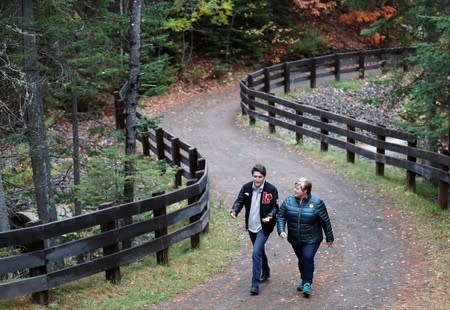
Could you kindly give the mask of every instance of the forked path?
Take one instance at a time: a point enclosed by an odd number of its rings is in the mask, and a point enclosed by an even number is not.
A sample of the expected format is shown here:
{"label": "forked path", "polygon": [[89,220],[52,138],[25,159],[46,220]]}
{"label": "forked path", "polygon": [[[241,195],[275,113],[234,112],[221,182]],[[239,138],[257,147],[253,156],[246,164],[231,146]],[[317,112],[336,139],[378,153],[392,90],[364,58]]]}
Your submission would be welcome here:
{"label": "forked path", "polygon": [[[239,126],[237,120],[240,112],[239,101],[239,88],[228,87],[218,91],[201,95],[169,108],[164,114],[162,127],[193,146],[207,159],[212,193],[221,195],[229,208],[243,183],[251,179],[250,170],[255,163],[263,163],[268,169],[267,180],[278,187],[281,201],[292,192],[294,180],[303,175],[313,181],[313,193],[326,202],[333,226],[335,237],[334,248],[328,249],[323,243],[316,257],[316,273],[312,298],[306,299],[294,289],[298,281],[297,261],[289,244],[274,232],[269,239],[267,250],[272,276],[267,283],[261,284],[259,296],[250,296],[251,258],[250,244],[245,231],[241,231],[247,245],[224,272],[215,276],[185,293],[177,296],[155,308],[163,309],[405,309],[410,306],[408,296],[412,287],[419,285],[416,281],[419,276],[415,263],[418,253],[408,245],[409,235],[400,227],[390,210],[390,203],[378,195],[340,177],[339,172],[301,153],[295,148],[244,126]],[[242,225],[244,219],[242,214],[236,221],[230,220],[230,225]]]}

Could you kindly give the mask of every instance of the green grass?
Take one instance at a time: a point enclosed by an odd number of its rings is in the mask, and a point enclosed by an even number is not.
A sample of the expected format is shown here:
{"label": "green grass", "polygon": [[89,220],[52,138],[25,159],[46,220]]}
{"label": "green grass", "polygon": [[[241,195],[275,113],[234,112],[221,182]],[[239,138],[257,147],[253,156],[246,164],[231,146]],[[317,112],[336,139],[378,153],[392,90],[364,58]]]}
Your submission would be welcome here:
{"label": "green grass", "polygon": [[[212,208],[209,232],[201,235],[201,243],[198,249],[190,249],[190,239],[184,240],[169,249],[169,266],[163,266],[157,265],[155,255],[151,255],[140,261],[121,268],[122,282],[117,286],[105,281],[104,273],[100,273],[84,279],[61,286],[50,291],[51,302],[47,309],[142,309],[148,306],[158,304],[177,294],[182,292],[216,274],[224,271],[230,263],[232,258],[241,246],[237,224],[230,221],[228,210],[224,207],[220,197],[214,197],[211,204]],[[42,307],[32,304],[29,295],[0,301],[0,309],[42,309]]]}
{"label": "green grass", "polygon": [[360,79],[347,79],[345,80],[335,81],[331,81],[326,85],[329,87],[337,88],[342,89],[346,91],[358,91],[362,88],[363,84],[367,82],[367,78],[366,80]]}

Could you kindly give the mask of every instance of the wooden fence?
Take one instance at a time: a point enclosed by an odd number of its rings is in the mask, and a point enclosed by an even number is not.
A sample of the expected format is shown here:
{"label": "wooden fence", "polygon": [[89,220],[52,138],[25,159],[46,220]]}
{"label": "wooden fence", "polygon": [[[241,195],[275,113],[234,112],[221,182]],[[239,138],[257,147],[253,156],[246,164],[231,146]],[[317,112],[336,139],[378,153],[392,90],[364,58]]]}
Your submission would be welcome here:
{"label": "wooden fence", "polygon": [[356,74],[360,78],[364,78],[367,71],[387,69],[395,65],[401,65],[406,70],[405,55],[415,52],[411,49],[397,48],[341,53],[289,62],[261,69],[246,76],[240,83],[241,105],[243,114],[248,114],[250,124],[254,124],[256,119],[267,122],[271,132],[275,131],[277,126],[295,133],[297,142],[305,136],[320,141],[320,151],[327,151],[330,144],[347,152],[347,161],[353,163],[357,154],[375,161],[375,171],[377,175],[383,175],[385,164],[406,169],[406,183],[409,190],[415,191],[417,174],[438,183],[438,205],[442,208],[448,208],[448,197],[450,178],[449,170],[450,162],[449,156],[420,149],[417,146],[417,138],[411,134],[374,125],[346,116],[333,113],[298,102],[277,97],[273,92],[278,91],[290,92],[292,88],[308,81],[311,88],[315,88],[318,80],[331,77],[339,81],[344,74]]}
{"label": "wooden fence", "polygon": [[[120,280],[120,266],[134,262],[148,255],[155,253],[158,264],[169,264],[168,247],[187,238],[191,238],[191,247],[195,248],[199,246],[201,232],[207,230],[210,216],[207,165],[205,159],[192,147],[160,128],[146,129],[144,136],[141,140],[144,155],[155,154],[158,159],[164,159],[180,168],[174,180],[176,189],[167,193],[154,193],[152,198],[119,205],[105,204],[99,207],[98,211],[55,222],[43,224],[31,223],[25,228],[0,233],[0,248],[20,249],[20,253],[0,258],[0,275],[11,274],[27,274],[27,277],[13,280],[0,282],[0,300],[31,293],[34,301],[41,304],[49,304],[49,289],[104,271],[107,280],[117,284]],[[119,128],[123,119],[123,101],[116,98],[116,120]],[[125,226],[118,226],[119,221],[134,216],[141,219]],[[69,235],[77,235],[78,239],[63,243],[55,244],[54,240],[62,240]],[[128,248],[120,246],[131,239],[136,241]],[[83,256],[90,256],[89,260],[78,260]],[[185,186],[181,186],[183,178],[187,181]],[[170,206],[176,204],[174,211],[170,211]],[[72,263],[60,266],[63,261]]]}

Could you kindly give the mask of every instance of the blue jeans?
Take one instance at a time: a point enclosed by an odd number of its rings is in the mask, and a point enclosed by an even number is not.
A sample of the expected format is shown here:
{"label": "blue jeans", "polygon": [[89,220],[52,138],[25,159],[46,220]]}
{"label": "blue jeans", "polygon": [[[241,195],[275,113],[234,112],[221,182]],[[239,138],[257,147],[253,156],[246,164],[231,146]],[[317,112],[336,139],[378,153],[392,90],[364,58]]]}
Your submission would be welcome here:
{"label": "blue jeans", "polygon": [[312,284],[313,279],[314,267],[314,257],[320,245],[321,244],[313,244],[301,246],[291,244],[298,259],[298,268],[300,273],[301,279],[304,283],[308,283]]}
{"label": "blue jeans", "polygon": [[265,251],[265,244],[269,237],[270,233],[265,233],[262,229],[258,233],[254,233],[249,230],[249,234],[252,244],[253,244],[252,259],[253,264],[252,269],[252,287],[259,287],[260,279],[262,273],[270,273],[270,269],[268,263],[267,257]]}

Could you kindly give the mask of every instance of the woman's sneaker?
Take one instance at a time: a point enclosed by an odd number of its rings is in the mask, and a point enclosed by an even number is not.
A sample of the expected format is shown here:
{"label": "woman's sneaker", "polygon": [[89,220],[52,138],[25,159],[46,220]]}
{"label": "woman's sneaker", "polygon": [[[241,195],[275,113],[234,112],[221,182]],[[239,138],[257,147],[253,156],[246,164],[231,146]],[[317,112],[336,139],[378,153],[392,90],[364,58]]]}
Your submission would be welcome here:
{"label": "woman's sneaker", "polygon": [[304,287],[303,280],[300,280],[300,281],[297,287],[297,291],[303,291],[303,285]]}
{"label": "woman's sneaker", "polygon": [[303,293],[304,297],[308,297],[310,296],[312,292],[312,288],[311,284],[307,282],[303,286]]}

